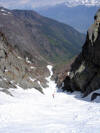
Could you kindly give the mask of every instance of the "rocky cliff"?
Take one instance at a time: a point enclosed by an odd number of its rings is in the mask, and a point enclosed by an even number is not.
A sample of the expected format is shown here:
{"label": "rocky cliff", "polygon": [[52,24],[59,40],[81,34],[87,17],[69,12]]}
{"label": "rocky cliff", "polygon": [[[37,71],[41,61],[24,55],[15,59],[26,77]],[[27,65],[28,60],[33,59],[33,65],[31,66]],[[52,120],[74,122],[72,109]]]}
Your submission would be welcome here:
{"label": "rocky cliff", "polygon": [[72,92],[73,91],[77,90],[82,92],[83,93],[83,97],[87,96],[91,92],[100,88],[100,9],[99,9],[96,14],[94,18],[94,23],[88,30],[86,40],[84,45],[82,49],[82,51],[79,55],[75,60],[73,64],[72,64],[69,72],[67,72],[67,75],[65,79],[64,78],[63,86],[63,90],[68,90]]}
{"label": "rocky cliff", "polygon": [[42,67],[38,66],[30,61],[28,57],[24,58],[21,56],[20,52],[15,50],[10,43],[9,44],[4,34],[0,32],[0,89],[1,87],[0,91],[3,91],[9,93],[8,89],[11,88],[17,88],[18,86],[24,89],[30,88],[34,88],[37,89],[42,92],[41,84],[44,87],[46,87],[46,83],[45,76],[46,78],[49,74],[48,68],[47,70],[46,67]]}

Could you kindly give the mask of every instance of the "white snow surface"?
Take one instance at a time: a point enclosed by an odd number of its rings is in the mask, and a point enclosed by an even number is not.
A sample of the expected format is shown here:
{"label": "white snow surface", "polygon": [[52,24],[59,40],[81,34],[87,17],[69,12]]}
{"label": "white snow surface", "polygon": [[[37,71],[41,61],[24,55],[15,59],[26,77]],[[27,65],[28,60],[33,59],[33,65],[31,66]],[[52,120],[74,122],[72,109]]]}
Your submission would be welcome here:
{"label": "white snow surface", "polygon": [[50,98],[53,94],[54,96],[57,90],[56,86],[55,81],[52,81],[51,78],[53,74],[52,68],[54,68],[50,65],[48,65],[47,68],[48,68],[50,72],[50,76],[45,79],[48,81],[48,85],[49,87],[45,89],[43,89],[45,94],[49,96]]}
{"label": "white snow surface", "polygon": [[[18,89],[10,89],[10,93],[14,96],[12,97],[2,92],[0,92],[0,133],[100,133],[100,103],[96,103],[100,100],[99,98],[93,102],[89,102],[89,100],[90,96],[83,100],[80,98],[81,94],[77,92],[75,92],[71,94],[69,93],[57,92],[57,90],[55,82],[50,79],[53,73],[52,70],[52,66],[48,65],[50,66],[47,66],[50,71],[50,76],[47,78],[49,87],[46,89],[44,89],[45,96],[38,91],[34,89],[23,90],[18,85]],[[56,93],[55,94],[54,98],[52,97],[52,93]]]}

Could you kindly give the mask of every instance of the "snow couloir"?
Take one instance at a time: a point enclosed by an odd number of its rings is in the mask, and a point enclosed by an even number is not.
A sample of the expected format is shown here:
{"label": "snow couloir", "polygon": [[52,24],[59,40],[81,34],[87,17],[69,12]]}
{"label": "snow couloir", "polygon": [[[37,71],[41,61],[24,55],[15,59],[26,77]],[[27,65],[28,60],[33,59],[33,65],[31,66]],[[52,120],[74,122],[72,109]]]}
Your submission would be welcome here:
{"label": "snow couloir", "polygon": [[34,89],[23,90],[23,89],[18,86],[18,88],[16,89],[10,89],[10,93],[14,96],[12,97],[2,92],[0,92],[0,133],[100,133],[100,103],[92,102],[88,102],[88,98],[83,101],[80,97],[80,93],[75,92],[71,94],[70,93],[56,92],[54,99],[52,96],[52,92],[53,93],[57,90],[55,82],[51,80],[51,77],[53,73],[52,70],[52,66],[48,65],[50,66],[47,66],[50,72],[50,76],[47,78],[49,87],[45,89],[44,90],[45,95]]}

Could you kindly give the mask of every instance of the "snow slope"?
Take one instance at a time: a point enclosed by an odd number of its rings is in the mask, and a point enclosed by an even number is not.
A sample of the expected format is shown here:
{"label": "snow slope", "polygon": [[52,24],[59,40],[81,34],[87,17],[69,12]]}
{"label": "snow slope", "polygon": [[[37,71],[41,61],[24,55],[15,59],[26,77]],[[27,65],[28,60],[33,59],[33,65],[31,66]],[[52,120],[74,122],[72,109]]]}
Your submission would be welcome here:
{"label": "snow slope", "polygon": [[[49,71],[50,69],[50,77],[47,78],[49,87],[47,89],[48,91],[44,90],[45,94],[45,95],[41,94],[41,93],[34,89],[24,90],[19,87],[17,88],[19,89],[10,89],[11,94],[12,93],[13,97],[10,96],[2,92],[0,92],[0,133],[100,133],[100,103],[85,101],[80,98],[81,94],[77,92],[71,94],[60,92],[56,92],[57,90],[54,81],[51,81],[50,78],[52,75],[52,67],[48,66]],[[55,93],[55,97],[53,98],[51,93]],[[89,96],[88,98],[85,100],[88,100]]]}

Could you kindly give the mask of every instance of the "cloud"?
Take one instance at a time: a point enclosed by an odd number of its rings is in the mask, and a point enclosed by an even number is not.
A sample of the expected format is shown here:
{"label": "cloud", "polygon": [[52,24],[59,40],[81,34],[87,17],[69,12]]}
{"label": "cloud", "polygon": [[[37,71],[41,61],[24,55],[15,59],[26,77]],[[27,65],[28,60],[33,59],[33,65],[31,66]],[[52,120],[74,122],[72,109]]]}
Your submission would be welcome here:
{"label": "cloud", "polygon": [[18,8],[24,7],[28,6],[32,8],[36,8],[46,6],[54,5],[62,3],[66,1],[67,0],[0,0],[0,6],[3,6],[7,8],[12,8],[12,9],[17,7]]}
{"label": "cloud", "polygon": [[70,5],[75,4],[77,5],[78,4],[91,3],[89,4],[93,3],[97,3],[98,5],[98,1],[100,4],[100,1],[98,0],[0,0],[0,6],[4,6],[4,7],[13,9],[16,8],[21,8],[19,9],[23,8],[27,8],[31,9],[32,8],[36,8],[48,6],[52,6],[58,4],[60,4],[66,2],[70,4]]}
{"label": "cloud", "polygon": [[7,8],[11,8],[16,6],[17,4],[18,6],[18,2],[15,0],[16,1],[10,0],[0,0],[0,6],[6,7]]}
{"label": "cloud", "polygon": [[31,2],[30,0],[20,0],[19,4],[27,4]]}
{"label": "cloud", "polygon": [[[34,2],[32,3],[32,7],[35,8],[46,6],[50,6],[63,3],[67,1],[65,0],[34,0]],[[30,1],[32,2],[32,0]]]}

